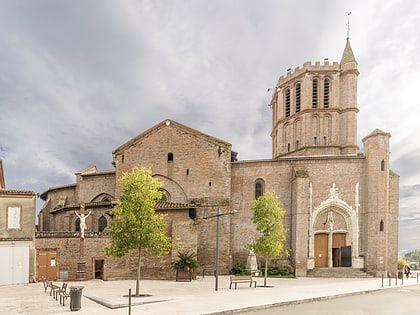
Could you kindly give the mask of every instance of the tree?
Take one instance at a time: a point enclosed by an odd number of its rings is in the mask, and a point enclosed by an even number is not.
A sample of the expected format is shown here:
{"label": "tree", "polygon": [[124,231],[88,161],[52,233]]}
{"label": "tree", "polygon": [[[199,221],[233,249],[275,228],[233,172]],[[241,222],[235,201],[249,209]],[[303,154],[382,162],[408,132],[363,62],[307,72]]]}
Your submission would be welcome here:
{"label": "tree", "polygon": [[152,172],[150,168],[140,168],[136,167],[129,173],[124,173],[119,179],[122,189],[122,194],[117,201],[116,205],[111,213],[116,218],[109,225],[111,242],[110,246],[104,249],[105,254],[114,257],[122,257],[131,250],[137,249],[138,253],[138,259],[136,289],[136,296],[140,296],[140,273],[141,261],[143,254],[158,258],[168,253],[171,245],[171,239],[166,235],[167,225],[163,222],[164,216],[155,213],[154,207],[157,201],[161,198],[162,194],[159,190],[162,184],[159,180],[152,177]]}
{"label": "tree", "polygon": [[252,203],[251,210],[253,212],[252,222],[256,224],[256,228],[260,235],[252,242],[245,247],[252,250],[256,253],[255,254],[264,258],[265,258],[264,286],[266,287],[268,267],[268,259],[278,257],[284,253],[284,242],[286,238],[285,234],[286,230],[283,225],[282,221],[285,211],[280,207],[278,198],[273,191],[262,194],[257,200]]}

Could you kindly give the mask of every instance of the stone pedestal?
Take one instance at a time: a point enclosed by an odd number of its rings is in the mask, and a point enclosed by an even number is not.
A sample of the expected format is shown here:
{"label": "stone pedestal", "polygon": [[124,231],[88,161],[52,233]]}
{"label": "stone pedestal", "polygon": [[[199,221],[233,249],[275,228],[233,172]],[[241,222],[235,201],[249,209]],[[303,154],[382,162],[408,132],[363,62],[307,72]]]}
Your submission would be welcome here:
{"label": "stone pedestal", "polygon": [[86,261],[78,261],[77,266],[76,279],[77,281],[81,281],[86,280]]}

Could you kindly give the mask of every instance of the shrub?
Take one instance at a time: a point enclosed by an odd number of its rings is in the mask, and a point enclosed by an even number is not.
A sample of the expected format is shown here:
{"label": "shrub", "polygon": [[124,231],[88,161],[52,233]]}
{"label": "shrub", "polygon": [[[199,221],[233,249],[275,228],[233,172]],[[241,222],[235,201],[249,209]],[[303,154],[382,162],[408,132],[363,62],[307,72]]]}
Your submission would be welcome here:
{"label": "shrub", "polygon": [[246,266],[242,263],[238,262],[234,264],[232,268],[231,273],[235,275],[245,275],[246,273]]}

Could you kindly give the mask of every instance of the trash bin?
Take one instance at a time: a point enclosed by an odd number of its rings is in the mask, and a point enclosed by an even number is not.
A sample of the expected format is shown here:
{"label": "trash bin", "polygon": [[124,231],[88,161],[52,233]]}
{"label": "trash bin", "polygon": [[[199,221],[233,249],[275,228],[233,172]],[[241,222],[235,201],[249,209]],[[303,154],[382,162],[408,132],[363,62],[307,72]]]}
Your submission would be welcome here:
{"label": "trash bin", "polygon": [[81,301],[83,286],[71,286],[70,289],[70,310],[73,311],[77,311],[81,309]]}

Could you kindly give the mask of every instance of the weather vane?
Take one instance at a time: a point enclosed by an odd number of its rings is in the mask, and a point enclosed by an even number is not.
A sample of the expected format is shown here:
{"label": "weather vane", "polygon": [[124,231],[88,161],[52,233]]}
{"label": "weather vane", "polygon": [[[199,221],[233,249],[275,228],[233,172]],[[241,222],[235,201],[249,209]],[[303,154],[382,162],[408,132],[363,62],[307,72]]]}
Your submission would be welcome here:
{"label": "weather vane", "polygon": [[347,39],[349,39],[350,23],[350,15],[352,14],[351,10],[349,13],[348,11],[348,20],[346,26],[347,24]]}

